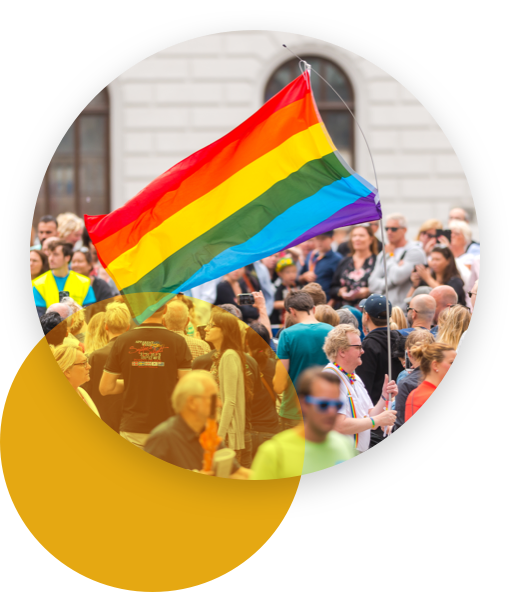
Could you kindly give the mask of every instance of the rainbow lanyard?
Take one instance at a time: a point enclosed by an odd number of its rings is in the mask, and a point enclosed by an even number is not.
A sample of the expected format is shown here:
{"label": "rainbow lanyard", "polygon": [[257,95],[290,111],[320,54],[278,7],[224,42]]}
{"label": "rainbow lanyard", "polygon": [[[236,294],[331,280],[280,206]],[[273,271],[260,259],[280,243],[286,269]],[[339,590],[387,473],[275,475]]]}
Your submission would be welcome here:
{"label": "rainbow lanyard", "polygon": [[356,377],[354,373],[349,373],[337,364],[335,363],[333,363],[334,366],[348,378],[351,385],[353,385],[356,379]]}
{"label": "rainbow lanyard", "polygon": [[[355,378],[353,374],[349,375],[342,369],[338,365],[333,363],[334,368],[346,388],[352,417],[354,419],[358,418],[357,414],[352,394],[351,394],[347,383],[344,378],[345,373],[351,382],[351,376],[352,378],[351,386],[354,382]],[[355,433],[354,436],[355,444],[355,448],[359,447],[358,446],[359,434]]]}

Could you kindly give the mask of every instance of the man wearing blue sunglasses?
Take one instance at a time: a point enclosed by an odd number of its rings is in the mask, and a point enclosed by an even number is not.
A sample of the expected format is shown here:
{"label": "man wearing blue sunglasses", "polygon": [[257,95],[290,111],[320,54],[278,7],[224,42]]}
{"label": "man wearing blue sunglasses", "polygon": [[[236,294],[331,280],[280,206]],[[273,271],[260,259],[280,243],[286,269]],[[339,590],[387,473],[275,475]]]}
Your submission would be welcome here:
{"label": "man wearing blue sunglasses", "polygon": [[299,376],[297,393],[304,419],[304,424],[284,431],[261,445],[252,464],[252,472],[251,479],[272,479],[292,477],[317,471],[331,467],[351,458],[356,454],[352,439],[337,432],[334,428],[338,415],[344,403],[339,398],[340,379],[334,374],[322,372],[323,368],[316,366],[306,370]]}

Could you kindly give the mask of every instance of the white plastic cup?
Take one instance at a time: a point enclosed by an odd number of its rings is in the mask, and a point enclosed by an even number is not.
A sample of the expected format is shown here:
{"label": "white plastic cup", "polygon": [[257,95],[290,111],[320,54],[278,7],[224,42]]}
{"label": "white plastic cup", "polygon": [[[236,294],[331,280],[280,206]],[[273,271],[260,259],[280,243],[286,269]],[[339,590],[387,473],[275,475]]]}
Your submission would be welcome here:
{"label": "white plastic cup", "polygon": [[213,460],[213,464],[212,469],[216,477],[226,478],[230,477],[233,461],[235,457],[235,451],[228,448],[223,448],[214,452]]}

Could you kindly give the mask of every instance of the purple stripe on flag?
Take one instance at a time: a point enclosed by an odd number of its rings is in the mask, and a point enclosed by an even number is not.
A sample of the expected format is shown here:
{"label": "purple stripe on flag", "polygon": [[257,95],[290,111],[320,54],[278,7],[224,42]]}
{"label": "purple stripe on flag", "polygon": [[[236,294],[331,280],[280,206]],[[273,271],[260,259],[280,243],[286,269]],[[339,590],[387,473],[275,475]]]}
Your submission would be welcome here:
{"label": "purple stripe on flag", "polygon": [[360,198],[355,202],[343,208],[322,222],[316,225],[297,238],[285,248],[289,248],[299,244],[322,233],[333,230],[337,228],[354,225],[381,219],[382,215],[380,201],[376,204],[374,200],[375,194],[371,192],[368,196]]}

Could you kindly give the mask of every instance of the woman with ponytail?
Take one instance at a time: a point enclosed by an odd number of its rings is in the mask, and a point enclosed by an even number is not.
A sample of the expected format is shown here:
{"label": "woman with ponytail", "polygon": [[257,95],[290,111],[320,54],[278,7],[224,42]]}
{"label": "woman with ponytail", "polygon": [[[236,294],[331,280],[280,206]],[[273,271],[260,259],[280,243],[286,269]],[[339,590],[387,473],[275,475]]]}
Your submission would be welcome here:
{"label": "woman with ponytail", "polygon": [[456,356],[456,351],[452,346],[447,344],[437,342],[429,344],[424,343],[411,348],[410,352],[413,358],[419,365],[421,373],[424,378],[422,383],[410,393],[406,401],[405,414],[405,422],[416,413],[432,394],[440,383],[450,368]]}
{"label": "woman with ponytail", "polygon": [[237,458],[241,465],[247,468],[251,467],[252,453],[252,444],[250,432],[251,426],[251,410],[253,395],[253,376],[247,367],[246,358],[243,350],[240,323],[236,317],[221,309],[215,307],[205,333],[205,340],[213,344],[215,349],[211,373],[219,385],[219,395],[223,404],[218,431],[218,435],[224,439],[227,446],[236,452]]}

